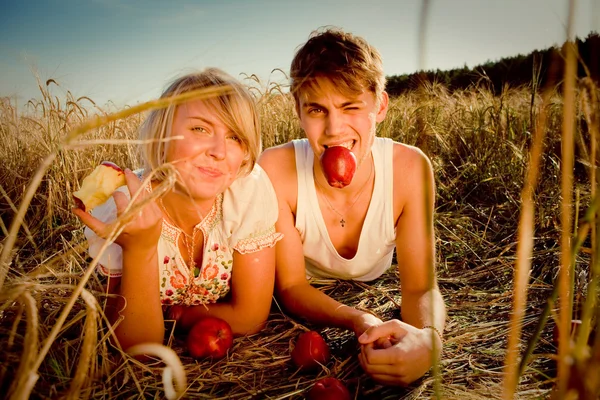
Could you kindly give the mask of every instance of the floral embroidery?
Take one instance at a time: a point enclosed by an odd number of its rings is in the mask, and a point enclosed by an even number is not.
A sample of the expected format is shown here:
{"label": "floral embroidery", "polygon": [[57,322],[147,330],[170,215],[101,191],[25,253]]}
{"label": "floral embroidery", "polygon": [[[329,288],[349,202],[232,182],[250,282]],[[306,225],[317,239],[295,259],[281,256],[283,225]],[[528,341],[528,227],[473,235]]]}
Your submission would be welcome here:
{"label": "floral embroidery", "polygon": [[[196,227],[202,231],[204,240],[203,247],[202,262],[196,265],[196,270],[189,270],[185,265],[180,252],[178,239],[182,233],[180,229],[164,220],[158,248],[159,252],[159,267],[161,279],[161,300],[164,305],[184,305],[188,306],[214,303],[228,294],[231,289],[234,250],[245,254],[272,246],[283,236],[274,230],[274,226],[268,228],[247,222],[256,231],[248,234],[236,243],[232,242],[231,232],[225,231],[228,222],[224,220],[223,207],[223,195],[221,194],[210,211]],[[246,218],[247,214],[233,215],[234,218]]]}
{"label": "floral embroidery", "polygon": [[207,280],[211,280],[216,277],[219,271],[219,269],[216,264],[212,264],[211,266],[210,264],[205,267],[203,274],[203,279]]}
{"label": "floral embroidery", "polygon": [[275,227],[271,225],[271,227],[261,232],[259,232],[245,239],[240,240],[234,249],[243,254],[245,254],[259,251],[265,248],[272,247],[277,244],[275,243],[283,238],[283,234],[276,232]]}
{"label": "floral embroidery", "polygon": [[172,286],[177,289],[183,288],[186,284],[186,279],[183,275],[178,269],[174,269],[173,274],[170,279],[171,286]]}

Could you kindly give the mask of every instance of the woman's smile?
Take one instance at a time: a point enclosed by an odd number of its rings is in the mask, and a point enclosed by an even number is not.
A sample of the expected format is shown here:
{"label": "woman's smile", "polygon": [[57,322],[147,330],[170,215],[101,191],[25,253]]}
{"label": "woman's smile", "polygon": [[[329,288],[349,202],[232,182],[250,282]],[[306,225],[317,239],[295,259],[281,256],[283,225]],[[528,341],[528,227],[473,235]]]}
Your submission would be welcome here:
{"label": "woman's smile", "polygon": [[211,167],[201,166],[197,166],[199,167],[195,167],[199,170],[200,173],[211,178],[219,178],[223,176],[224,174],[221,170]]}

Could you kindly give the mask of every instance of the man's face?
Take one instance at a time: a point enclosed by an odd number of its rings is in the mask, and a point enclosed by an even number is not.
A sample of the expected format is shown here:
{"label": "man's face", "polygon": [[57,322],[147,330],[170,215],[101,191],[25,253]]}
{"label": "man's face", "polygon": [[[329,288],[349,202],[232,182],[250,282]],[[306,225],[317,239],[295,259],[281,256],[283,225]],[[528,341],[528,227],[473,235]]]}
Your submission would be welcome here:
{"label": "man's face", "polygon": [[316,78],[316,84],[299,94],[298,105],[298,113],[301,125],[315,154],[315,159],[319,159],[327,147],[340,145],[352,150],[359,162],[359,167],[370,153],[376,130],[376,124],[384,119],[386,114],[388,101],[387,94],[383,93],[382,98],[379,102],[371,91],[365,90],[353,95],[341,92],[332,81],[326,78]]}

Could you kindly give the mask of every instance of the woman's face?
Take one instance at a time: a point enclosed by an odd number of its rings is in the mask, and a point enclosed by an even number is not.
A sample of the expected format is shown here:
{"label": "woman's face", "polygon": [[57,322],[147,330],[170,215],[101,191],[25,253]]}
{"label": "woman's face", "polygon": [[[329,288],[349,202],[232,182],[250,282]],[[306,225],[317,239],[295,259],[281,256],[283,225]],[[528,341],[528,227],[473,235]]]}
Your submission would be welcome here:
{"label": "woman's face", "polygon": [[246,153],[245,146],[239,135],[232,131],[219,119],[218,115],[201,100],[194,100],[176,107],[172,128],[171,136],[183,136],[182,140],[173,140],[169,146],[167,154],[167,162],[173,163],[180,175],[178,179],[179,189],[185,193],[189,193],[194,199],[212,201],[220,193],[224,192],[237,177]]}

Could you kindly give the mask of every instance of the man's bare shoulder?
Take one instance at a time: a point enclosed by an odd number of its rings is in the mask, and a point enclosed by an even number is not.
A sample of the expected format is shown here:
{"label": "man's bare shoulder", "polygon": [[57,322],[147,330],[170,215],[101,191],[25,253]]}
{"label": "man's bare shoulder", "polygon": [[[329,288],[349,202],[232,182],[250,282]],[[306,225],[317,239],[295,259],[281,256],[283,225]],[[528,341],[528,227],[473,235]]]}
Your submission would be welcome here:
{"label": "man's bare shoulder", "polygon": [[393,156],[394,168],[396,170],[400,169],[406,172],[420,170],[431,171],[432,169],[431,161],[427,155],[418,147],[397,142],[394,142]]}
{"label": "man's bare shoulder", "polygon": [[413,194],[422,193],[426,190],[434,190],[434,176],[432,163],[427,155],[422,150],[417,147],[401,143],[394,142],[393,160],[394,168],[394,186],[395,200],[399,202],[400,207],[398,210],[402,209],[404,202],[408,200],[407,196]]}
{"label": "man's bare shoulder", "polygon": [[264,150],[259,158],[258,162],[267,173],[274,187],[278,197],[291,205],[295,204],[297,193],[297,182],[296,169],[295,152],[293,143],[289,142],[281,145],[268,148]]}
{"label": "man's bare shoulder", "polygon": [[284,144],[267,148],[260,155],[258,162],[267,172],[271,176],[288,175],[286,174],[295,173],[295,152],[293,142],[289,142]]}

